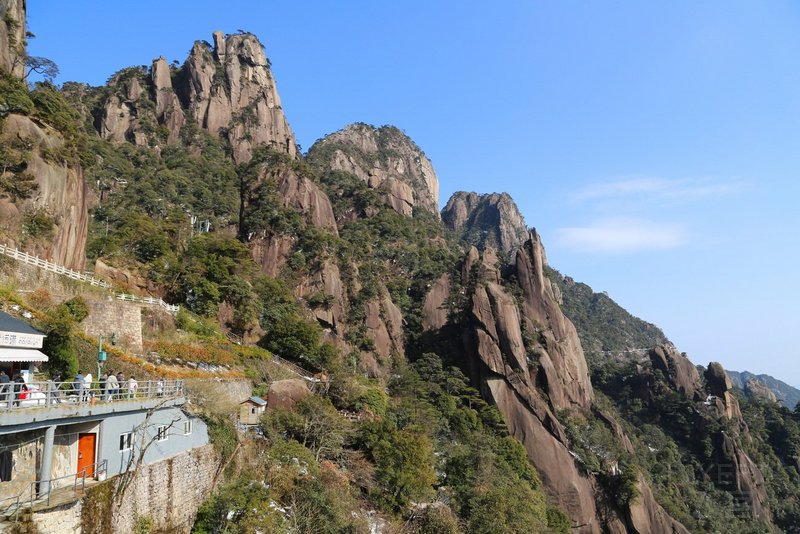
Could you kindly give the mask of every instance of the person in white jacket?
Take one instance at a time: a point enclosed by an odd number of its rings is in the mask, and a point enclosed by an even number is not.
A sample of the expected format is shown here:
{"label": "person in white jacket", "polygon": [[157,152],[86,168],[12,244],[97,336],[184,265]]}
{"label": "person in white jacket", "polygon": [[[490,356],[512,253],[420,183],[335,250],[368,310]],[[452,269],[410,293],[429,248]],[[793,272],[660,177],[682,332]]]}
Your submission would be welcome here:
{"label": "person in white jacket", "polygon": [[87,373],[84,377],[84,379],[81,391],[81,398],[83,402],[87,402],[89,397],[89,393],[91,389],[92,385],[93,378],[91,373]]}
{"label": "person in white jacket", "polygon": [[128,381],[128,394],[129,398],[135,398],[138,388],[138,383],[134,377],[135,376],[131,376]]}

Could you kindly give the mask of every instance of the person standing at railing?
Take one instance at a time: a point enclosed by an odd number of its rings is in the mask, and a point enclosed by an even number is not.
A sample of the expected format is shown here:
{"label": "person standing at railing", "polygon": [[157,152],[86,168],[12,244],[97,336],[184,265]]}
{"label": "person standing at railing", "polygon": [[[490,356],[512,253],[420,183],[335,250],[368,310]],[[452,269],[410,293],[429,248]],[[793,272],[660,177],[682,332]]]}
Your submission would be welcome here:
{"label": "person standing at railing", "polygon": [[104,373],[99,377],[100,399],[105,401],[107,392],[107,382],[108,376],[106,372],[102,372]]}
{"label": "person standing at railing", "polygon": [[91,373],[87,373],[84,377],[84,381],[82,390],[83,396],[82,395],[83,402],[88,402],[90,393],[92,387],[93,377]]}
{"label": "person standing at railing", "polygon": [[73,390],[77,396],[78,402],[82,402],[82,396],[84,380],[84,377],[81,370],[79,370],[75,377],[73,381]]}
{"label": "person standing at railing", "polygon": [[126,387],[126,382],[124,378],[124,374],[120,372],[116,374],[118,385],[117,398],[122,400],[124,391]]}
{"label": "person standing at railing", "polygon": [[157,397],[162,397],[164,393],[164,382],[163,378],[159,378],[156,385],[156,393]]}
{"label": "person standing at railing", "polygon": [[49,398],[50,404],[59,404],[62,402],[60,394],[59,385],[61,381],[61,376],[57,374],[50,378],[47,383],[47,387]]}
{"label": "person standing at railing", "polygon": [[128,394],[129,398],[135,398],[138,388],[138,383],[134,377],[135,376],[131,376],[128,381]]}
{"label": "person standing at railing", "polygon": [[27,390],[24,379],[20,373],[16,373],[13,379],[14,401],[14,406],[20,406],[20,399],[22,396],[22,392]]}
{"label": "person standing at railing", "polygon": [[112,371],[107,378],[107,387],[108,395],[107,400],[113,400],[117,394],[119,386],[117,378]]}

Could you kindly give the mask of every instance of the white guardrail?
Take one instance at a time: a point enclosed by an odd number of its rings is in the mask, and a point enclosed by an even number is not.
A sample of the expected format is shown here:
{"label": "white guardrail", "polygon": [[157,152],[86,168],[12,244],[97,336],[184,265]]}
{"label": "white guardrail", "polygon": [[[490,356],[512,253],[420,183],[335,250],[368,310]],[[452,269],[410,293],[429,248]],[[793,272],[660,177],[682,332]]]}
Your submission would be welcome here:
{"label": "white guardrail", "polygon": [[[105,281],[86,274],[75,271],[21,251],[0,243],[0,253],[18,261],[61,275],[90,284],[90,285],[100,287],[107,289],[113,289],[112,285]],[[166,303],[161,298],[145,297],[120,293],[115,295],[115,298],[119,300],[161,307],[167,311],[174,314],[179,311],[179,306]]]}

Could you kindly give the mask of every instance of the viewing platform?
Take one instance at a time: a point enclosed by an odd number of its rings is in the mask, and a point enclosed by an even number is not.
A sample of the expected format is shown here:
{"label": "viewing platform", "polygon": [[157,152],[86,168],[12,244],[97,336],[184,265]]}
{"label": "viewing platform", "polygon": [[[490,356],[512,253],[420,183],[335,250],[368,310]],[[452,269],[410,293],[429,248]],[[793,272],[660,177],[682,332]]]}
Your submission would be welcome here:
{"label": "viewing platform", "polygon": [[60,424],[69,419],[101,418],[110,414],[184,405],[186,401],[183,380],[138,381],[138,387],[133,391],[127,389],[127,382],[123,382],[126,387],[113,390],[99,388],[99,384],[95,383],[90,387],[75,387],[74,382],[52,382],[8,383],[0,385],[0,434],[13,431],[15,426],[24,425],[29,429],[36,427],[36,423],[46,426],[57,420]]}

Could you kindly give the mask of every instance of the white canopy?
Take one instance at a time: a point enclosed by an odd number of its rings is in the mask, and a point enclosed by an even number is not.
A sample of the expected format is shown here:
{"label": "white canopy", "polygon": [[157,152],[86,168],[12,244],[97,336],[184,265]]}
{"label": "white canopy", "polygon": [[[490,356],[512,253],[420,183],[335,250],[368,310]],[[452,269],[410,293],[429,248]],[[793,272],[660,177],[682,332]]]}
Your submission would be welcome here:
{"label": "white canopy", "polygon": [[4,347],[0,347],[0,362],[48,362],[48,357],[43,353],[34,349],[10,348]]}

